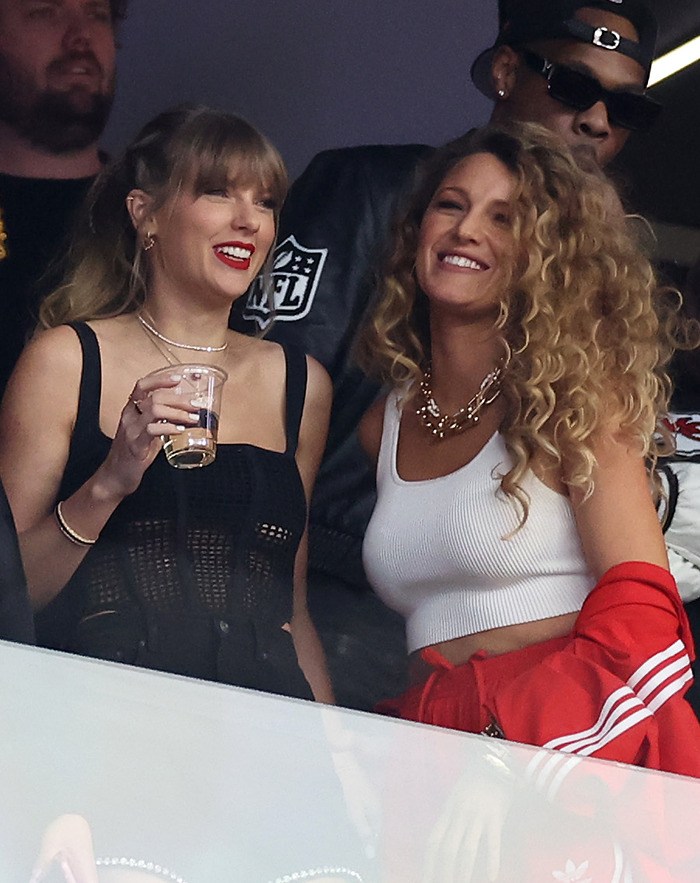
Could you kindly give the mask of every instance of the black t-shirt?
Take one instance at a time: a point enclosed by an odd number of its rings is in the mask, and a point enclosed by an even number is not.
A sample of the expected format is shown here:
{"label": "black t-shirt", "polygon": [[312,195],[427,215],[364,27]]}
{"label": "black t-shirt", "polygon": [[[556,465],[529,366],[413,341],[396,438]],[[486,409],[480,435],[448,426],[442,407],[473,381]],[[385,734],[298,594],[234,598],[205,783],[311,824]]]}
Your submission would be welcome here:
{"label": "black t-shirt", "polygon": [[0,395],[4,388],[25,343],[36,324],[40,299],[58,283],[60,274],[54,263],[65,250],[73,220],[92,182],[93,177],[74,179],[40,179],[16,177],[0,173],[0,209],[6,238],[4,242],[5,255],[0,261]]}

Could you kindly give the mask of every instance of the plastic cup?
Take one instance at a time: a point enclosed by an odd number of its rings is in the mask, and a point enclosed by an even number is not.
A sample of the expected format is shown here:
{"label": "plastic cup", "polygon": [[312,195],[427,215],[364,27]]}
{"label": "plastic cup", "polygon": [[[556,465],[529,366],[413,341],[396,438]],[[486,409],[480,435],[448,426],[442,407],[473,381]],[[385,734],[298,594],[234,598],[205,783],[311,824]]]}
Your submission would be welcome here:
{"label": "plastic cup", "polygon": [[183,400],[183,404],[199,406],[198,421],[196,425],[187,427],[181,432],[163,436],[165,455],[169,464],[175,468],[184,469],[198,468],[211,464],[216,456],[219,419],[223,385],[228,376],[224,370],[216,366],[197,364],[179,364],[160,369],[151,375],[169,378],[179,375],[181,379],[177,386],[171,389]]}

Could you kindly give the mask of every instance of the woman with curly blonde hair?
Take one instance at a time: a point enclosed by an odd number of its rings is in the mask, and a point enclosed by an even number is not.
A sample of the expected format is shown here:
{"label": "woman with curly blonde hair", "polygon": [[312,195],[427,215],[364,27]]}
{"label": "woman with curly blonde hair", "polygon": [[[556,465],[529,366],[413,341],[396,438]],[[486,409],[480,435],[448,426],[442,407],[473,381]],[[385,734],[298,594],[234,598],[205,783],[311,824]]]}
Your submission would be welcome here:
{"label": "woman with curly blonde hair", "polygon": [[683,695],[691,678],[692,640],[669,566],[651,489],[649,466],[669,447],[662,421],[670,392],[664,369],[674,348],[674,313],[657,293],[653,271],[630,235],[615,191],[603,175],[536,125],[478,129],[444,147],[432,158],[400,223],[378,304],[359,348],[364,367],[394,388],[366,414],[361,427],[362,444],[377,463],[378,501],[363,545],[367,575],[381,597],[406,617],[412,688],[379,708],[403,717],[553,748],[700,776],[700,727]]}

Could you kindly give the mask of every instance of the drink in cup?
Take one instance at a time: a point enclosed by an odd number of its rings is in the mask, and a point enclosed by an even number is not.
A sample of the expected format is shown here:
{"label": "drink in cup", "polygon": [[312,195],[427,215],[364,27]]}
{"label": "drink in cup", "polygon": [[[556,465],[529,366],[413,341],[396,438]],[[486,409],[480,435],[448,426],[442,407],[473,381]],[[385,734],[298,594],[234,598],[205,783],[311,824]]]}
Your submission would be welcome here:
{"label": "drink in cup", "polygon": [[228,375],[224,370],[215,366],[195,364],[182,364],[162,369],[154,373],[169,378],[179,374],[181,379],[173,391],[183,399],[183,404],[197,406],[199,409],[197,425],[188,426],[182,431],[164,437],[164,450],[168,463],[174,467],[186,469],[206,466],[214,461],[216,454],[219,418],[223,385]]}

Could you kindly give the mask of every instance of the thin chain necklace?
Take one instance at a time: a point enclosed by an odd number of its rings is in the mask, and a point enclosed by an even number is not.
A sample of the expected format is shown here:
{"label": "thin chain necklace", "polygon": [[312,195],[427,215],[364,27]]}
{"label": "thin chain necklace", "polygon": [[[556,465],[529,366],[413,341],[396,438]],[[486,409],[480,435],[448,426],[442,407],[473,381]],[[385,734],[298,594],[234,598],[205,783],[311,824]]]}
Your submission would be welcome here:
{"label": "thin chain necklace", "polygon": [[422,425],[437,439],[442,440],[449,436],[458,434],[476,425],[479,421],[482,409],[493,402],[500,395],[502,376],[506,365],[502,362],[492,371],[487,374],[476,393],[465,406],[452,414],[443,414],[435,400],[431,385],[431,367],[426,370],[420,383],[420,394],[423,403],[415,410]]}
{"label": "thin chain necklace", "polygon": [[168,348],[161,345],[156,338],[149,334],[144,326],[141,326],[144,334],[149,342],[158,353],[163,356],[168,364],[173,365],[182,364],[181,360]]}
{"label": "thin chain necklace", "polygon": [[137,317],[142,326],[153,335],[168,345],[181,349],[193,351],[212,353],[221,352],[225,351],[228,347],[228,341],[220,346],[202,346],[176,342],[162,334],[145,319],[141,313],[137,313]]}

